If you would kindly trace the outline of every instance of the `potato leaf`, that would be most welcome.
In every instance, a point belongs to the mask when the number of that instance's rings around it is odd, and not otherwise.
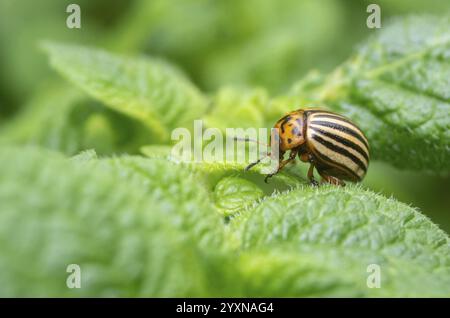
[[[44,47],[48,54],[53,67],[64,76],[93,97],[104,103],[105,105],[140,121],[147,125],[161,141],[167,141],[170,136],[170,129],[182,126],[192,126],[192,120],[203,114],[207,106],[207,100],[194,85],[179,71],[164,61],[153,58],[145,57],[130,58],[117,55],[97,49],[73,45],[50,43],[45,43]]]
[[[7,296],[239,296],[450,296],[450,239],[427,218],[411,207],[354,186],[345,189],[325,186],[318,188],[298,186],[287,192],[268,194],[256,182],[251,183],[243,171],[218,179],[215,189],[222,195],[218,198],[207,189],[215,179],[203,172],[215,168],[199,169],[161,159],[124,156],[100,160],[92,150],[69,159],[53,153],[37,149],[7,147],[0,155],[0,247],[9,257],[0,258],[1,295]],[[68,274],[65,270],[69,264],[78,264],[82,271],[82,289],[69,289],[65,284]],[[381,288],[369,289],[367,267],[372,264],[380,266]],[[229,223],[223,222],[220,212],[233,210],[236,206],[240,207]],[[222,200],[219,208],[216,199]]]
[[[69,160],[53,153],[32,148],[19,149],[5,147],[0,154],[0,247],[7,257],[0,258],[1,296],[17,296],[174,296],[215,294],[209,287],[208,267],[214,267],[215,254],[219,249],[217,242],[221,240],[221,218],[214,211],[202,189],[196,186],[185,172],[164,161],[127,157],[118,159],[98,160],[94,158],[83,160]],[[81,269],[81,289],[71,289],[66,286],[67,273],[66,269],[69,264],[78,264]],[[221,290],[221,278],[217,276],[217,281],[211,285],[212,289]]]
[[[109,154],[120,152],[136,153],[139,146],[152,141],[149,133],[145,126],[125,116],[104,107],[75,88],[59,84],[55,85],[42,85],[42,90],[33,97],[14,119],[8,122],[0,128],[0,143],[14,143],[18,145],[31,145],[40,146],[62,152],[68,155],[73,155],[85,149],[94,148],[100,154]]]
[[[367,135],[371,146],[371,154],[374,159],[386,161],[400,168],[428,171],[437,174],[449,174],[450,168],[450,20],[446,18],[437,18],[428,16],[395,20],[390,26],[382,29],[365,44],[359,50],[355,56],[316,86],[308,87],[306,82],[297,84],[294,95],[301,96],[315,103],[325,105],[352,118],[363,130]]]
[[[258,296],[280,295],[289,296],[311,296],[315,295],[342,296],[450,296],[450,238],[426,217],[413,208],[356,186],[351,186],[344,189],[330,186],[323,186],[318,189],[307,187],[300,187],[276,196],[271,196],[231,220],[231,240],[239,250],[245,251],[240,265],[250,289]],[[367,269],[372,263],[380,268],[381,288],[370,288],[366,283],[369,276]],[[268,280],[272,282],[263,287]]]

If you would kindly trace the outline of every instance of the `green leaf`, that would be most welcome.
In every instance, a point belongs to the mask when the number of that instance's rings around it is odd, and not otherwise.
[[[94,159],[98,159],[98,157],[96,151],[92,149],[88,149],[88,150],[83,151],[72,157],[70,159],[76,162],[86,162]]]
[[[183,164],[203,173],[209,187],[213,187],[213,197],[217,207],[227,215],[232,215],[228,230],[227,244],[239,254],[234,270],[240,282],[236,287],[246,296],[277,297],[319,296],[392,297],[415,296],[450,296],[450,240],[446,234],[417,210],[395,200],[386,198],[357,186],[348,185],[344,188],[330,186],[310,187],[291,184],[292,189],[281,193],[276,191],[262,188],[262,177],[253,178],[253,172],[246,172],[231,165],[216,163]],[[368,268],[372,263],[381,267],[381,289],[367,287]],[[231,174],[225,172],[226,168],[231,169]],[[290,173],[284,173],[289,179]]]
[[[425,16],[397,20],[389,26],[382,29],[365,44],[353,58],[313,88],[299,87],[295,95],[309,96],[310,100],[327,106],[352,118],[366,134],[371,146],[371,155],[374,159],[386,161],[400,168],[429,171],[435,174],[448,174],[450,170],[450,80],[450,19]]]
[[[131,153],[136,153],[139,146],[151,142],[148,130],[142,125],[138,125],[135,121],[101,106],[78,90],[62,85],[42,85],[40,91],[32,98],[18,115],[0,128],[0,143],[36,145],[59,151],[69,155],[73,155],[84,149],[93,148],[100,154],[108,154],[125,151]]]
[[[205,112],[207,105],[206,99],[196,87],[179,71],[167,63],[154,58],[144,57],[126,57],[113,54],[97,49],[73,45],[46,43],[44,47],[48,54],[52,65],[55,69],[90,95],[113,109],[123,113],[142,122],[155,133],[155,140],[166,141],[170,138],[170,130],[177,127],[191,126],[193,121]]]
[[[234,177],[226,177],[220,180],[216,185],[214,191],[214,198],[217,208],[223,212],[225,216],[231,215],[245,209],[248,205],[253,203],[264,196],[264,191],[254,183],[239,177]]]
[[[450,238],[427,218],[414,209],[393,199],[386,198],[356,186],[341,188],[322,186],[320,188],[302,187],[276,196],[268,197],[259,204],[242,213],[231,220],[230,241],[234,242],[237,249],[244,251],[240,266],[247,287],[257,296],[281,295],[286,296],[401,296],[450,296]],[[370,264],[379,264],[381,272],[381,289],[367,288],[366,281],[369,274],[366,270]]]
[[[208,184],[214,181],[202,173],[215,167],[197,169],[192,165],[171,163],[168,159],[150,159],[126,156],[99,160],[94,151],[88,151],[69,160],[56,154],[32,148],[19,149],[6,147],[0,154],[0,247],[8,257],[0,258],[1,295],[9,296],[267,296],[450,296],[450,238],[427,218],[411,207],[354,186],[343,188],[324,186],[317,188],[301,186],[286,192],[269,195],[256,183],[250,183],[247,172],[242,171],[220,178],[211,197]],[[68,289],[65,284],[68,274],[66,268],[68,264],[79,264],[82,270],[82,289]],[[369,264],[378,264],[381,270],[381,289],[371,289],[366,286]],[[225,225],[216,207],[218,199],[227,212],[240,205],[240,213],[234,214],[229,224]]]
[[[222,223],[203,190],[195,185],[190,174],[165,161],[128,157],[104,160],[67,160],[59,155],[31,148],[21,149],[6,147],[0,154],[0,199],[2,206],[0,213],[0,246],[6,257],[0,258],[0,279],[2,286],[0,292],[2,296],[141,296],[211,295],[224,288],[222,278],[212,273],[220,247]],[[67,274],[66,269],[69,264],[78,264],[81,268],[81,289],[69,289],[66,285]]]
[[[11,121],[6,124],[1,130],[0,141],[18,144],[28,144],[44,146],[50,149],[62,151],[68,154],[73,154],[79,151],[84,146],[85,142],[84,134],[82,128],[85,122],[93,112],[86,105],[86,98],[78,91],[68,88],[54,87],[50,86],[49,89],[44,89],[33,97],[19,114]],[[102,144],[106,146],[111,144],[111,137],[113,133],[110,127],[99,127],[97,134],[102,136]],[[73,108],[78,108],[78,115],[73,114]]]
[[[209,191],[214,192],[215,187],[222,179],[229,186],[236,181],[236,183],[240,183],[240,178],[227,178],[237,176],[248,179],[258,187],[262,188],[266,194],[272,193],[275,189],[280,190],[284,190],[300,184],[302,181],[298,176],[282,171],[273,177],[270,185],[263,182],[264,178],[261,176],[262,166],[258,165],[253,168],[249,171],[244,171],[249,163],[244,160],[237,161],[236,158],[245,158],[246,153],[240,149],[235,152],[235,158],[230,160],[218,161],[208,161],[204,160],[200,162],[183,162],[178,158],[173,156],[171,152],[172,147],[167,146],[149,145],[141,148],[141,152],[146,156],[150,158],[159,158],[173,162],[181,166],[185,169],[197,173],[204,182],[204,185]],[[242,196],[245,197],[244,193]]]
[[[148,159],[140,157],[126,156],[116,158],[99,160],[90,162],[97,169],[101,168],[108,171],[126,184],[134,184],[147,192],[148,197],[156,201],[160,201],[165,207],[161,210],[165,217],[172,217],[174,221],[180,229],[188,231],[194,235],[197,239],[210,247],[216,246],[224,240],[220,236],[221,224],[222,220],[219,213],[214,209],[213,202],[209,198],[209,194],[204,188],[202,183],[198,183],[193,187],[192,181],[200,178],[199,174],[194,170],[186,169],[182,165],[178,166],[164,159]]]
[[[268,102],[268,94],[262,89],[248,91],[243,89],[234,89],[230,87],[226,87],[221,89],[217,92],[212,100],[213,110],[205,117],[205,122],[207,126],[221,129],[224,133],[226,128],[233,127],[247,128],[252,127],[256,128],[260,127],[264,127],[264,110]]]

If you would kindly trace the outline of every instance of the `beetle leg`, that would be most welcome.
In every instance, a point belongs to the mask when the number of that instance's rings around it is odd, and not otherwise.
[[[251,169],[253,167],[258,164],[262,161],[262,158],[258,159],[258,160],[254,162],[249,164],[245,169],[245,171],[247,171]]]
[[[251,169],[253,167],[261,162],[264,158],[272,156],[271,155],[271,154],[269,151],[266,155],[254,162],[249,164],[244,170],[247,171]]]
[[[331,184],[336,185],[345,186],[345,182],[335,177],[331,176],[330,176],[324,173],[319,171],[319,173],[323,179],[322,182],[327,182]]]
[[[283,163],[280,164],[280,168],[277,170],[280,170],[289,163],[292,162],[294,162],[296,155],[297,157],[298,150],[293,150],[295,149],[291,150],[290,154],[288,159],[281,162]]]
[[[313,163],[311,163],[309,168],[308,171],[307,176],[309,181],[312,186],[318,186],[319,184],[314,178],[314,169],[315,167]]]
[[[290,154],[288,159],[284,160],[282,160],[276,172],[266,175],[265,179],[265,183],[268,183],[268,179],[275,175],[281,170],[289,163],[294,161],[296,156],[297,156],[298,150],[291,150]],[[280,160],[283,158],[284,152],[282,153],[280,153]]]
[[[275,175],[277,173],[274,173],[266,175],[265,179],[264,180],[265,183],[268,183],[268,179]]]
[[[306,152],[302,152],[304,153],[299,154],[301,161],[305,162],[309,162],[310,164],[307,174],[307,177],[312,187],[313,186],[317,186],[320,184],[315,180],[314,175],[314,170],[315,166],[313,157],[308,153]]]

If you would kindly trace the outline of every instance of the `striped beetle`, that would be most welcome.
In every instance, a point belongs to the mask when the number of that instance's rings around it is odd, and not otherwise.
[[[301,161],[311,163],[307,175],[313,186],[318,184],[314,177],[313,172],[315,167],[324,182],[345,186],[344,180],[355,182],[361,181],[365,175],[369,164],[369,147],[368,142],[362,131],[348,119],[338,114],[323,110],[309,109],[300,109],[289,113],[276,122],[271,137],[271,147],[278,145],[280,162],[277,171],[266,176],[265,182],[291,162],[293,162],[298,154]],[[255,162],[246,167],[247,170],[259,163],[262,159]],[[285,151],[290,151],[288,159],[284,160]]]

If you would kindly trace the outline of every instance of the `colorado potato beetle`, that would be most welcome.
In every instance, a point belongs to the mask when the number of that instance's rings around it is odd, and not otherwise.
[[[314,167],[325,182],[338,185],[345,185],[344,180],[355,182],[361,181],[367,172],[369,161],[369,145],[367,139],[363,133],[357,126],[344,116],[328,111],[316,109],[299,109],[289,113],[276,122],[270,140],[271,147],[278,145],[280,162],[277,171],[266,176],[265,182],[285,167],[288,163],[293,162],[298,154],[301,161],[311,163],[307,175],[310,182],[314,185],[318,184],[313,175]],[[258,163],[263,159],[259,160],[247,166],[246,171]],[[290,150],[288,159],[284,160],[284,154]]]

